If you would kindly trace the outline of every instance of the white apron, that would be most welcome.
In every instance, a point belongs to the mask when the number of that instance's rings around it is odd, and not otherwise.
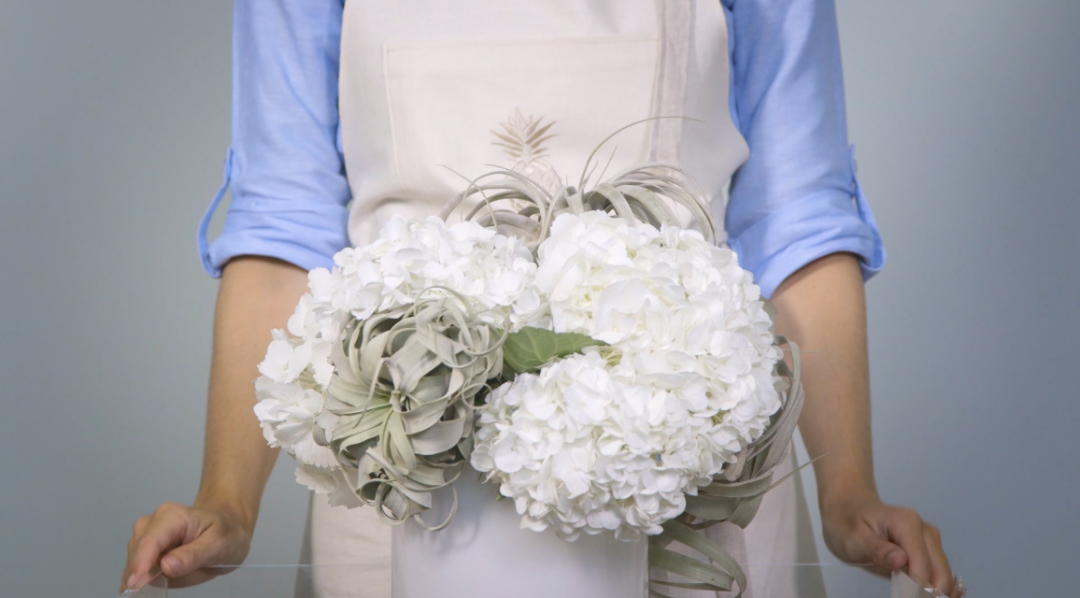
[[[732,121],[729,101],[729,59],[726,20],[719,0],[472,0],[450,3],[415,0],[347,0],[345,7],[341,50],[339,104],[346,169],[353,196],[349,220],[351,244],[369,244],[389,216],[424,217],[436,213],[472,178],[502,165],[552,186],[579,178],[588,155],[608,135],[629,123],[653,116],[689,116],[705,122],[668,119],[641,124],[620,134],[598,154],[608,174],[649,160],[677,164],[705,190],[718,223],[723,221],[725,191],[732,174],[748,157],[748,147]],[[573,544],[560,543],[552,534],[517,530],[512,500],[494,504],[494,490],[467,484],[455,523],[435,538],[411,523],[392,532],[370,509],[330,508],[324,496],[313,496],[302,557],[315,565],[358,563],[370,571],[362,584],[315,572],[311,587],[297,588],[302,596],[380,598],[397,598],[608,598],[645,596],[631,569],[643,575],[644,545],[626,545],[601,537],[585,537]],[[745,532],[724,523],[709,530],[749,572],[748,598],[824,597],[822,580],[810,568],[770,567],[765,563],[815,563],[813,532],[797,476],[766,496],[757,517]],[[515,134],[553,122],[546,139],[522,139]],[[668,588],[669,596],[706,596],[701,592]],[[478,535],[490,543],[470,546],[467,539]],[[391,545],[398,565],[391,576]],[[499,538],[514,540],[499,548]]]

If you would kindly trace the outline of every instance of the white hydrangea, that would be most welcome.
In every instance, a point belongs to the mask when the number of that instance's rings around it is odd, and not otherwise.
[[[316,443],[313,434],[317,420],[323,413],[323,391],[329,384],[334,369],[330,359],[331,343],[317,338],[291,338],[284,330],[275,330],[264,361],[257,366],[261,375],[255,382],[257,402],[254,409],[268,444],[273,447],[281,447],[301,463],[317,467],[335,467],[335,461],[331,450]]]
[[[291,339],[283,330],[273,330],[272,335],[273,340],[268,347],[266,358],[257,366],[261,375],[274,382],[287,384],[295,382],[305,370],[309,368],[316,383],[324,388],[329,384],[333,371],[333,367],[330,361],[331,343],[320,338]]]
[[[302,296],[287,324],[288,332],[275,330],[256,383],[257,403],[255,410],[269,445],[282,448],[298,460],[297,480],[320,493],[343,494],[332,489],[343,483],[331,450],[315,442],[315,428],[321,428],[329,440],[333,416],[324,410],[324,393],[335,371],[330,358],[333,343],[340,342],[343,326],[352,318],[363,320],[377,312],[410,305],[427,289],[444,286],[470,299],[487,321],[518,327],[539,322],[544,312],[532,281],[536,268],[532,255],[520,240],[501,235],[472,221],[449,226],[435,216],[423,221],[392,217],[385,225],[378,240],[364,247],[344,249],[334,256],[335,269],[316,268],[308,274],[309,293]],[[348,496],[342,495],[337,502],[348,503]]]
[[[313,432],[323,411],[323,397],[320,390],[297,383],[279,383],[264,376],[256,379],[256,395],[259,400],[254,409],[262,428],[264,436],[270,446],[283,448],[301,463],[322,468],[332,468],[337,465],[331,450],[314,442]]]
[[[704,378],[692,372],[638,376],[626,367],[611,367],[597,351],[592,350],[557,361],[537,374],[525,374],[493,391],[480,418],[471,460],[473,467],[499,482],[501,494],[514,499],[524,527],[540,532],[550,526],[564,539],[573,540],[582,532],[593,534],[611,529],[624,540],[662,532],[660,524],[684,512],[686,493],[693,494],[721,468],[710,433],[714,427]]]
[[[492,229],[471,221],[450,225],[435,216],[422,221],[394,216],[386,223],[376,241],[363,247],[344,249],[334,256],[336,267],[331,271],[317,268],[309,274],[310,294],[302,299],[289,323],[289,331],[296,336],[318,335],[322,338],[334,338],[342,323],[351,316],[362,321],[377,312],[413,304],[422,292],[433,287],[445,287],[474,300],[490,321],[501,324],[508,317],[514,326],[525,325],[541,307],[540,299],[531,283],[537,269],[533,257],[520,239],[498,234]]]
[[[655,367],[696,372],[707,379],[713,406],[722,412],[726,424],[733,426],[744,445],[759,437],[781,403],[775,385],[774,366],[783,354],[774,344],[770,318],[750,273],[739,267],[736,254],[728,248],[711,245],[699,232],[666,226],[659,229],[647,224],[634,225],[604,212],[588,212],[580,215],[562,214],[553,222],[550,237],[539,246],[535,287],[548,306],[553,329],[557,332],[578,332],[610,344],[624,353],[634,371],[650,371]],[[721,456],[730,461],[736,449]]]
[[[552,525],[564,539],[612,528],[621,537],[661,533],[660,524],[683,512],[686,494],[694,494],[762,432],[781,405],[774,368],[780,357],[759,290],[730,249],[713,246],[695,231],[630,223],[599,211],[579,215],[561,214],[553,223],[550,236],[539,247],[535,286],[548,311],[555,332],[578,332],[610,344],[611,364],[595,352],[554,362],[535,375],[523,375],[493,391],[479,420],[472,465],[501,483],[500,493],[514,498],[524,527],[540,530]]]

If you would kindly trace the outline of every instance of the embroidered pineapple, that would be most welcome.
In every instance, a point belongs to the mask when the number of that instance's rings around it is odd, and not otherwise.
[[[499,126],[502,128],[491,131],[497,139],[493,144],[503,148],[513,164],[509,169],[531,179],[552,194],[557,193],[562,187],[558,174],[547,161],[547,149],[543,144],[556,135],[547,133],[557,121],[543,123],[543,118],[535,118],[523,115],[519,109]]]

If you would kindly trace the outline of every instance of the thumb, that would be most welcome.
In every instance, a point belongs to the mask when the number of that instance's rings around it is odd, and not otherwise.
[[[160,562],[160,568],[165,575],[170,578],[182,577],[192,573],[203,567],[216,564],[220,561],[220,557],[225,551],[226,540],[215,533],[204,533],[191,542],[173,549],[163,556]]]
[[[863,558],[869,560],[876,567],[885,572],[889,573],[902,567],[907,564],[907,554],[900,546],[879,537],[870,530],[859,535],[859,541],[862,547]]]

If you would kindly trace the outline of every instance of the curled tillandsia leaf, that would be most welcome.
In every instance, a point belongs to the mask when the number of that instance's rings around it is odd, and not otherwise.
[[[465,297],[443,288],[439,295],[419,299],[413,305],[375,314],[365,320],[352,320],[345,325],[343,339],[331,353],[335,371],[327,390],[326,410],[336,417],[328,443],[353,491],[367,504],[374,506],[387,523],[401,524],[432,507],[432,492],[454,481],[468,455],[468,446],[462,444],[472,435],[474,400],[503,369],[502,345],[504,334],[499,326],[483,320]],[[444,527],[449,519],[431,529]]]
[[[439,215],[445,221],[458,209],[466,210],[463,221],[475,221],[483,226],[493,228],[500,234],[523,239],[533,253],[544,235],[544,225],[550,218],[550,207],[554,198],[540,184],[526,176],[508,169],[500,168],[469,181],[467,188],[450,200]]]
[[[745,529],[757,512],[764,494],[813,462],[807,463],[777,480],[772,479],[776,468],[788,453],[805,397],[801,382],[801,354],[798,345],[777,334],[776,345],[789,347],[792,361],[790,369],[782,359],[776,363],[776,371],[786,387],[781,409],[774,414],[765,433],[739,453],[735,462],[713,478],[712,484],[699,488],[696,496],[688,496],[685,513],[665,523],[663,533],[650,538],[649,561],[651,567],[689,579],[690,583],[657,579],[650,579],[652,585],[712,591],[731,591],[734,583],[739,589],[734,598],[741,596],[746,587],[746,576],[740,566],[722,547],[697,532],[722,522],[729,522]],[[673,542],[683,544],[711,560],[712,565],[666,548]],[[665,595],[653,588],[650,594],[660,597]]]
[[[548,237],[552,223],[557,216],[564,213],[579,214],[589,211],[610,212],[632,224],[647,223],[658,228],[663,225],[679,226],[679,208],[689,214],[690,226],[696,226],[710,243],[717,243],[716,225],[704,194],[686,174],[676,166],[659,163],[647,164],[627,169],[591,187],[589,183],[593,156],[612,136],[597,145],[586,164],[577,187],[566,185],[553,194],[541,183],[512,170],[499,168],[469,181],[467,188],[453,198],[439,215],[446,221],[458,209],[465,211],[462,219],[475,221],[486,227],[493,227],[501,234],[522,238],[533,251]],[[646,119],[622,128],[617,133],[629,127],[651,119]]]

